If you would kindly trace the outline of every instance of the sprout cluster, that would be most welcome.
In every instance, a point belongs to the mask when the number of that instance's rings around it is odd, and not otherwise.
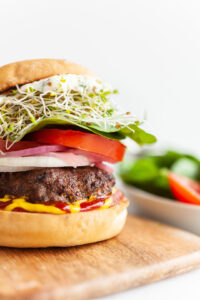
[[[100,127],[104,131],[110,131],[107,129],[115,127],[126,126],[136,121],[129,113],[122,113],[115,105],[112,99],[114,94],[118,93],[97,79],[87,76],[79,75],[65,74],[63,75],[54,76],[27,84],[20,87],[18,86],[4,93],[0,94],[0,138],[8,141],[15,142],[20,140],[24,135],[28,131],[43,119],[50,118],[60,118],[76,124],[90,126],[95,125]]]

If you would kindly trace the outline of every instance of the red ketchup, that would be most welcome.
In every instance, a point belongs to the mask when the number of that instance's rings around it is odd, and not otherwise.
[[[99,209],[103,206],[108,198],[112,197],[112,201],[107,208],[112,207],[118,203],[123,197],[123,193],[121,191],[117,190],[112,194],[108,195],[107,195],[103,197],[99,197],[95,198],[92,200],[85,201],[78,204],[78,212],[83,212],[90,211],[94,210]],[[47,206],[50,205],[58,208],[63,211],[67,213],[72,213],[70,209],[70,203],[56,202],[51,202],[53,201],[44,204]],[[0,202],[0,209],[3,209],[8,205],[12,203],[12,200],[9,200],[5,202]],[[22,212],[27,212],[27,211],[19,207],[15,208],[11,211]]]

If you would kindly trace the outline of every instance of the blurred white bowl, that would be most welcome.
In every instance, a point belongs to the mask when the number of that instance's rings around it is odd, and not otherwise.
[[[157,196],[128,185],[123,184],[123,188],[125,192],[131,203],[129,211],[135,214],[147,217],[175,226],[194,233],[200,235],[200,206],[181,203],[177,201],[164,198],[164,197]]]

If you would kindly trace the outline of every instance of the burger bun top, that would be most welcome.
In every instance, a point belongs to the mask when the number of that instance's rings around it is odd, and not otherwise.
[[[17,85],[21,85],[53,76],[63,74],[68,74],[87,75],[94,76],[94,74],[85,68],[75,63],[70,62],[66,60],[56,59],[36,59],[32,60],[27,60],[11,63],[0,67],[0,92],[4,91],[8,89]]]

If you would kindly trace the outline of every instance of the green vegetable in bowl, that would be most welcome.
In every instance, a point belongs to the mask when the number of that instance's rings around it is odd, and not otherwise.
[[[198,181],[200,180],[200,163],[199,159],[191,155],[170,150],[161,155],[157,155],[147,154],[142,155],[139,159],[133,159],[127,158],[120,166],[119,173],[123,181],[128,184],[160,196],[175,199],[171,192],[167,176],[169,170],[175,173],[192,179]]]
[[[175,162],[174,163],[171,168],[171,171],[177,174],[185,176],[192,179],[198,179],[199,175],[199,164],[196,162],[190,159],[185,157],[186,158],[182,157],[184,158],[180,158]]]

